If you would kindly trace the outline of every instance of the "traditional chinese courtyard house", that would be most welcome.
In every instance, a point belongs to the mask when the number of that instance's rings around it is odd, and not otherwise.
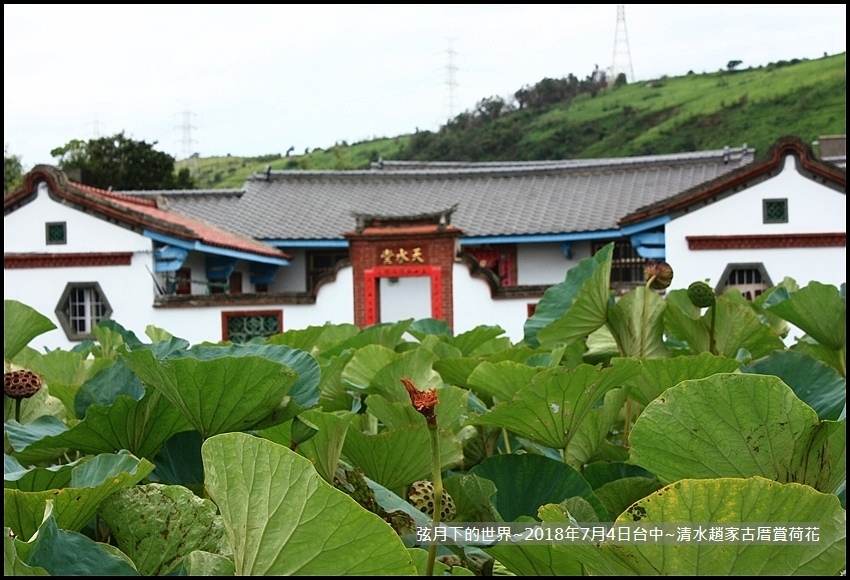
[[[815,159],[809,147],[795,139],[784,139],[758,162],[749,148],[613,159],[502,163],[428,163],[383,161],[361,171],[268,171],[250,177],[241,190],[134,192],[112,193],[72,183],[57,169],[39,165],[27,175],[24,185],[5,199],[4,297],[24,302],[55,319],[59,328],[36,339],[35,345],[67,347],[87,337],[98,319],[109,316],[139,335],[152,323],[192,342],[248,339],[289,329],[333,323],[371,324],[411,318],[443,318],[457,334],[483,324],[501,326],[514,341],[522,339],[522,325],[547,287],[564,280],[566,271],[610,241],[616,242],[611,285],[624,291],[642,282],[645,259],[665,259],[675,267],[674,287],[686,286],[696,279],[709,279],[718,291],[733,285],[745,292],[791,275],[802,285],[811,280],[839,284],[845,279],[846,227],[844,170]]]

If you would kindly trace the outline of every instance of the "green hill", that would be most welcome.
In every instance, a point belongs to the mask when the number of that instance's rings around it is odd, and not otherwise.
[[[435,132],[427,131],[352,144],[345,143],[304,155],[287,157],[277,154],[251,158],[208,158],[180,161],[177,168],[191,166],[199,188],[242,187],[246,176],[270,166],[274,169],[362,169],[378,158],[391,159],[461,161],[528,160],[610,157],[671,153],[746,145],[754,147],[759,156],[781,135],[795,135],[810,143],[820,136],[846,133],[846,53],[813,60],[782,61],[755,68],[662,78],[605,88],[570,76],[566,79],[546,79],[517,91],[517,100],[509,104],[498,98],[483,98],[473,110],[462,113]]]

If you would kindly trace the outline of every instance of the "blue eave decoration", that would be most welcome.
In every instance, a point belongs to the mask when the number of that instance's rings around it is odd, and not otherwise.
[[[154,248],[154,268],[155,272],[175,272],[181,268],[188,255],[188,250],[168,245]]]
[[[639,256],[646,259],[659,260],[664,260],[666,257],[666,241],[663,226],[671,221],[669,215],[663,215],[655,218],[624,227],[621,230],[624,236],[628,236],[633,247]]]
[[[236,259],[228,257],[208,255],[206,258],[206,276],[209,281],[227,281],[235,268]]]
[[[285,258],[280,258],[214,246],[198,241],[186,240],[163,234],[147,229],[142,233],[148,238],[174,248],[178,248],[190,251],[197,251],[209,255],[230,258],[235,260],[240,259],[250,262],[255,263],[277,266],[290,266],[290,261]]]
[[[278,266],[252,263],[250,269],[250,280],[252,284],[271,284],[278,269]]]

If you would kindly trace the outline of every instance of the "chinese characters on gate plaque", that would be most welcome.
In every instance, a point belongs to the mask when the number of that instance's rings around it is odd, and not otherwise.
[[[380,256],[382,263],[386,265],[394,264],[417,263],[424,263],[424,258],[420,247],[415,247],[411,249],[399,248],[397,251],[389,248],[384,249],[381,253]]]

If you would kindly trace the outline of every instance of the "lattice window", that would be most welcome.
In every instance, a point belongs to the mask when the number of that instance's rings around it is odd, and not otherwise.
[[[222,312],[222,328],[223,340],[228,340],[234,343],[245,343],[257,337],[268,337],[283,332],[282,310],[271,310],[269,311],[254,311]]]
[[[55,312],[60,323],[67,336],[70,340],[81,340],[93,338],[91,331],[100,321],[109,318],[112,312],[111,307],[98,283],[94,282],[86,283],[68,283],[61,297]]]
[[[763,199],[763,223],[788,223],[788,208],[787,199]]]
[[[349,254],[347,249],[341,250],[315,251],[307,252],[306,256],[307,262],[307,292],[314,292],[320,283],[325,279],[332,276],[339,264],[349,259]]]
[[[63,245],[67,243],[67,229],[66,222],[52,222],[50,223],[46,223],[45,227],[46,245]]]
[[[612,255],[611,274],[611,282],[612,286],[618,285],[629,286],[644,283],[644,270],[647,260],[639,256],[637,252],[628,239],[616,240]],[[599,242],[594,242],[592,248],[592,253],[595,254],[611,241],[601,241]]]
[[[464,252],[474,257],[479,266],[490,270],[495,274],[499,281],[501,287],[511,287],[517,285],[517,270],[516,245],[482,245],[480,246],[468,246],[464,248]]]

